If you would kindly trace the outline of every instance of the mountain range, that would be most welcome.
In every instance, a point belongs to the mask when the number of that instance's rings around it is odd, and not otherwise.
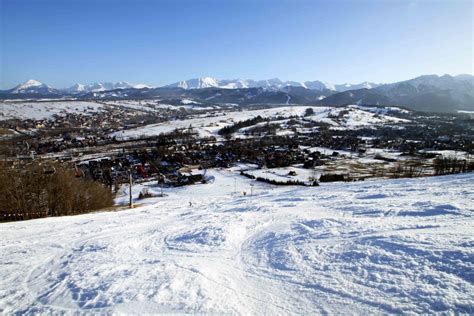
[[[317,80],[315,81],[306,81],[302,82],[296,81],[281,81],[280,79],[276,78],[265,80],[256,80],[248,79],[244,80],[240,79],[227,80],[221,80],[210,77],[203,77],[178,82],[165,86],[169,88],[195,89],[212,88],[232,89],[245,88],[263,88],[273,90],[280,90],[286,87],[302,87],[307,89],[323,91],[324,90],[330,90],[340,92],[356,89],[366,88],[370,89],[382,85],[369,82],[365,82],[358,84],[334,84]]]
[[[413,79],[387,84],[378,84],[367,82],[356,84],[333,84],[317,80],[300,82],[294,81],[282,81],[278,79],[260,80],[242,79],[228,80],[220,80],[210,77],[206,77],[187,80],[156,88],[145,85],[133,85],[126,82],[99,82],[87,85],[77,84],[65,89],[56,89],[35,80],[29,80],[9,90],[0,91],[0,99],[16,99],[65,98],[73,97],[77,99],[125,99],[129,98],[144,99],[160,99],[171,104],[179,104],[184,99],[191,99],[198,103],[205,104],[221,104],[228,103],[244,105],[263,104],[307,104],[341,106],[351,104],[401,106],[414,110],[432,112],[453,112],[461,110],[474,111],[474,76],[470,75],[449,76],[425,75]]]
[[[53,88],[43,83],[33,79],[31,79],[14,87],[13,89],[2,91],[4,93],[18,94],[22,95],[26,94],[41,95],[56,95],[79,94],[112,90],[119,89],[125,89],[134,88],[138,89],[145,88],[151,88],[151,87],[143,84],[133,85],[123,81],[115,82],[97,82],[85,85],[83,84],[77,83],[70,87],[62,89]]]
[[[435,112],[452,112],[458,110],[463,110],[474,111],[474,76],[470,75],[461,75],[455,76],[445,75],[441,76],[433,75],[425,75],[413,79],[389,84],[385,84],[372,89],[365,89],[351,90],[331,95],[319,103],[326,105],[333,104],[338,105],[354,103],[365,104],[397,105],[420,111]]]
[[[121,89],[135,88],[139,89],[144,88],[151,88],[150,86],[142,84],[133,85],[123,81],[112,83],[114,82],[98,82],[86,85],[80,84],[78,83],[64,90],[71,93],[97,92],[110,90]]]

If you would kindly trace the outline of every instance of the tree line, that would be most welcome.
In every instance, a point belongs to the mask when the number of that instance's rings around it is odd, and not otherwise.
[[[85,213],[114,205],[114,195],[109,188],[97,182],[76,176],[76,172],[58,163],[50,162],[33,162],[27,165],[12,167],[0,166],[0,221],[22,220],[52,216],[68,215]]]

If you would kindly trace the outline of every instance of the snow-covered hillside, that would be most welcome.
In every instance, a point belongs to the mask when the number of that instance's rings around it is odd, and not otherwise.
[[[276,187],[255,183],[252,196],[242,196],[241,191],[250,192],[250,181],[229,171],[208,171],[212,183],[166,190],[167,197],[144,200],[147,204],[130,210],[0,224],[0,313],[154,313],[320,314],[449,313],[474,314],[474,222],[473,218],[474,174],[452,176],[321,185],[316,188]],[[149,189],[158,192],[159,188],[150,184]],[[135,194],[142,187],[136,185]]]
[[[314,107],[292,106],[278,107],[256,110],[235,111],[225,112],[227,111],[215,112],[211,115],[202,115],[198,117],[182,120],[178,120],[155,124],[148,125],[132,129],[124,130],[110,134],[120,139],[131,139],[146,136],[158,135],[162,133],[169,133],[176,129],[185,129],[191,127],[195,129],[201,136],[217,136],[219,129],[237,122],[253,118],[259,116],[266,118],[281,117],[288,118],[296,116],[303,116],[308,107],[314,110],[314,114],[305,118],[317,122],[323,122],[333,126],[333,128],[352,129],[367,126],[374,126],[388,124],[407,123],[407,120],[388,115],[388,110],[395,111],[406,111],[395,107],[389,108],[371,108],[352,105],[347,107]],[[339,115],[342,116],[336,120],[334,117]]]
[[[67,101],[35,102],[12,102],[4,101],[0,103],[0,120],[13,119],[22,119],[20,120],[31,119],[38,120],[51,118],[55,115],[64,116],[68,114],[80,114],[91,115],[101,111],[103,109],[103,105],[95,102],[77,101]]]

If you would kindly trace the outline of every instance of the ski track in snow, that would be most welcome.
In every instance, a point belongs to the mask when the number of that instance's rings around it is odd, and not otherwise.
[[[167,190],[167,197],[145,200],[147,205],[128,210],[0,224],[0,313],[153,313],[167,312],[252,314],[367,313],[437,313],[451,312],[474,313],[474,223],[473,218],[474,174],[439,177],[332,184],[323,185],[317,188],[277,187],[255,183],[254,196],[233,195],[236,176],[238,191],[249,190],[249,180],[225,170],[209,170],[208,174],[215,178],[212,183]]]

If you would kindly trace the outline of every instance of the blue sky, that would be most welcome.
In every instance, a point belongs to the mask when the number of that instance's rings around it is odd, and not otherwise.
[[[212,0],[180,1],[44,0],[0,0],[0,88],[9,88],[32,77],[55,87],[67,87],[77,82],[86,83],[97,81],[125,81],[161,85],[194,77],[209,76],[232,79],[239,78],[265,79],[278,77],[283,80],[322,80],[336,83],[369,81],[390,82],[407,79],[423,74],[446,74],[473,73],[473,1],[348,1],[256,0],[222,1]]]

